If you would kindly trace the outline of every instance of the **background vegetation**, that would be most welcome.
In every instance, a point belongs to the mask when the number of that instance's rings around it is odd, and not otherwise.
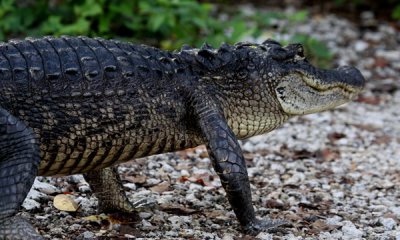
[[[22,1],[14,0],[0,0],[0,40],[29,36],[58,35],[75,35],[98,36],[109,38],[117,38],[154,45],[166,49],[174,49],[179,48],[184,44],[199,46],[206,42],[216,47],[223,42],[233,43],[242,40],[245,36],[258,37],[267,29],[271,29],[275,20],[280,19],[286,19],[291,23],[305,21],[308,17],[308,11],[299,11],[295,14],[287,14],[279,12],[257,11],[248,15],[236,8],[226,8],[222,11],[221,6],[231,1],[215,1],[221,4],[189,0],[88,0],[26,0]],[[316,62],[327,63],[332,56],[325,45],[309,36],[303,35],[296,35],[290,37],[289,42],[299,42],[304,44],[307,52]],[[400,3],[393,12],[393,18],[400,18]],[[360,4],[361,0],[352,0],[351,4]],[[342,0],[334,0],[335,4],[344,4]]]

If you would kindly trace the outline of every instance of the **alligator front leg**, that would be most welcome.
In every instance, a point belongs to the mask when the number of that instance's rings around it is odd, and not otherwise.
[[[252,202],[250,185],[244,158],[239,144],[234,134],[228,125],[223,115],[219,109],[210,102],[202,101],[197,107],[197,114],[199,118],[199,122],[203,135],[206,139],[207,149],[215,170],[219,176],[222,184],[226,192],[229,201],[242,227],[244,233],[252,235],[255,235],[264,230],[270,230],[286,223],[285,221],[277,220],[260,220],[256,218]]]
[[[116,167],[111,167],[102,169],[89,172],[84,174],[84,178],[90,185],[92,189],[99,201],[99,208],[101,212],[108,213],[120,213],[130,215],[130,219],[136,220],[139,218],[137,213],[141,208],[145,208],[151,205],[151,201],[147,201],[147,199],[142,199],[137,202],[133,203],[130,202],[126,195]]]
[[[22,122],[0,107],[0,239],[43,239],[27,221],[15,215],[18,211],[30,189],[36,176],[40,159],[40,153],[39,146],[33,132]]]

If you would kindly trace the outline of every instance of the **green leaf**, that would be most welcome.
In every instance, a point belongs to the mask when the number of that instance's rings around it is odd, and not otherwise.
[[[235,21],[233,25],[233,31],[230,37],[231,40],[235,42],[242,40],[245,36],[251,36],[255,29],[251,27],[248,27],[246,23],[241,21]]]
[[[109,31],[110,29],[111,20],[111,16],[109,15],[102,17],[99,19],[99,26],[98,24],[99,32],[101,33],[105,33]]]
[[[394,9],[392,13],[392,18],[395,19],[400,20],[400,4],[398,4]]]
[[[0,3],[0,17],[2,17],[7,13],[13,10],[14,8],[13,3],[14,5],[14,0],[1,0]]]
[[[90,27],[90,22],[87,20],[83,18],[79,18],[75,23],[67,25],[66,24],[63,28],[59,29],[58,33],[62,35],[62,34],[73,35],[88,35]]]
[[[43,22],[40,27],[41,31],[45,34],[57,33],[59,29],[63,28],[63,24],[61,22],[61,16],[48,16],[50,17],[46,20],[48,21]]]
[[[85,3],[82,5],[77,5],[74,7],[74,11],[77,16],[85,17],[89,17],[99,15],[102,13],[102,7],[97,3],[93,0],[88,0],[83,2]]]
[[[161,26],[164,22],[166,19],[166,15],[160,14],[161,15],[156,15],[152,17],[149,21],[149,24],[151,31],[155,32],[159,30]]]
[[[297,22],[302,22],[306,20],[308,16],[308,11],[306,10],[302,10],[300,11],[295,12],[297,13],[292,14],[288,14],[288,17],[290,21]]]

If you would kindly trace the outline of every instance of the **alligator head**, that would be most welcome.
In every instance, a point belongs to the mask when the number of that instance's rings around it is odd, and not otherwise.
[[[281,124],[291,116],[319,112],[335,107],[350,101],[362,91],[365,81],[362,75],[356,68],[347,66],[331,70],[319,69],[308,62],[304,55],[303,47],[299,44],[291,44],[285,47],[272,40],[268,40],[261,44],[241,43],[230,46],[225,44],[216,50],[206,45],[199,49],[190,49],[193,62],[192,66],[199,66],[198,71],[194,68],[206,83],[205,85],[212,86],[210,90],[222,104],[229,124],[237,135],[244,138],[272,130]]]
[[[338,106],[351,100],[359,94],[363,89],[365,81],[359,70],[353,67],[346,66],[331,70],[319,69],[310,64],[304,56],[303,47],[299,44],[292,44],[282,48],[280,44],[270,40],[263,44],[269,47],[269,56],[271,64],[277,66],[272,68],[272,76],[279,76],[274,85],[276,96],[284,112],[292,115],[313,113],[323,111]]]

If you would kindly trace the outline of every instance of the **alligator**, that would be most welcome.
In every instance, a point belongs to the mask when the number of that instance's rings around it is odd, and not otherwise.
[[[99,201],[99,209],[107,212],[118,211],[132,214],[137,210],[124,193],[115,165],[136,158],[176,151],[205,144],[214,169],[219,176],[229,202],[245,234],[256,235],[261,231],[274,229],[286,221],[257,218],[252,204],[250,186],[244,158],[238,140],[272,131],[293,116],[324,111],[350,101],[362,91],[365,81],[358,69],[348,66],[328,70],[315,67],[307,61],[301,44],[291,44],[284,46],[271,39],[259,44],[243,42],[232,45],[223,43],[218,49],[205,44],[200,48],[183,47],[178,51],[165,51],[149,46],[96,38],[63,36],[59,37],[28,38],[0,43],[0,239],[43,239],[30,223],[17,214],[33,183],[36,176],[62,176],[83,173]]]

